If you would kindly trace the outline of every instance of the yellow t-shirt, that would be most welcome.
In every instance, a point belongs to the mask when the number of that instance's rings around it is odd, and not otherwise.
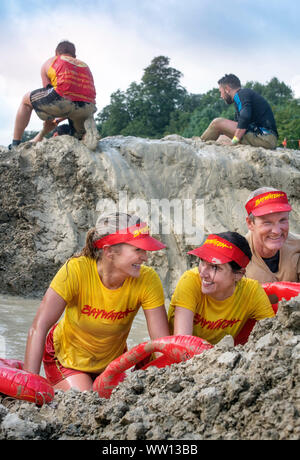
[[[128,277],[120,288],[113,290],[107,289],[102,283],[97,270],[96,260],[82,256],[77,258],[73,258],[60,269],[49,286],[67,302],[64,315],[54,330],[54,343],[55,355],[64,367],[95,373],[101,373],[110,362],[123,353],[126,346],[126,340],[135,316],[141,306],[145,309],[151,309],[156,308],[164,304],[164,296],[162,284],[156,272],[150,267],[142,266],[139,278]]]
[[[198,267],[185,272],[180,279],[177,285],[171,300],[168,313],[168,316],[171,332],[174,328],[174,322],[175,306],[182,307],[194,312],[193,335],[203,338],[212,344],[216,344],[226,335],[236,336],[250,317],[257,320],[269,317],[273,317],[274,313],[270,302],[264,290],[258,282],[252,279],[242,278],[237,284],[233,295],[226,299],[221,301],[216,300],[208,295],[202,293],[201,288],[201,279],[198,271]]]

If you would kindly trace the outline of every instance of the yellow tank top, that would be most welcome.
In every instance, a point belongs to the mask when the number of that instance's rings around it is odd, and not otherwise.
[[[57,93],[63,97],[75,101],[80,101],[92,103],[95,103],[96,92],[92,74],[88,66],[83,62],[70,56],[65,55],[61,55],[55,57],[50,66],[47,73],[51,83]]]

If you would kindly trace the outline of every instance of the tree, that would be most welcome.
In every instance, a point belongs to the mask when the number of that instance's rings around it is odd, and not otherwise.
[[[127,109],[129,116],[129,122],[124,128],[120,134],[129,135],[145,137],[155,137],[155,132],[151,124],[150,109],[150,104],[145,96],[144,91],[144,87],[142,83],[138,84],[134,81],[129,87],[126,92],[126,97]]]
[[[184,137],[200,136],[204,131],[213,119],[221,116],[221,115],[227,118],[232,118],[232,114],[229,115],[228,107],[224,101],[220,97],[219,89],[215,88],[210,90],[205,94],[201,96],[198,105],[193,112],[190,119],[190,122],[183,132]]]
[[[98,128],[102,136],[118,134],[153,137],[161,137],[164,133],[169,125],[172,117],[172,113],[177,110],[184,110],[184,107],[191,103],[192,98],[180,84],[181,72],[169,66],[169,58],[164,56],[158,56],[152,60],[150,65],[144,69],[144,73],[140,83],[133,82],[124,94],[118,91],[111,96],[111,103],[100,112],[97,117]]]
[[[280,145],[285,137],[288,143],[287,147],[295,149],[299,147],[298,142],[300,139],[300,99],[294,99],[284,105],[275,106],[274,110],[274,114],[276,121],[278,130],[279,138],[279,143]]]
[[[111,103],[107,106],[98,114],[96,118],[96,122],[98,126],[98,129],[101,133],[103,137],[110,135],[116,135],[120,133],[127,125],[130,120],[129,115],[127,110],[126,95],[119,90],[112,94],[110,99]]]
[[[275,105],[284,104],[289,101],[293,100],[293,93],[290,87],[285,84],[284,82],[280,82],[276,77],[273,77],[265,86],[260,83],[251,81],[252,82],[248,82],[245,86],[252,89],[260,94],[268,101],[270,105]]]
[[[159,135],[163,135],[164,131],[170,120],[171,114],[174,110],[182,108],[187,92],[180,84],[181,72],[169,66],[169,58],[162,56],[158,56],[152,60],[150,66],[145,69],[142,79],[143,85],[143,91],[145,99],[149,104],[148,109],[148,116],[150,119],[153,127],[153,131]]]
[[[116,134],[156,138],[175,133],[187,137],[200,136],[214,118],[221,117],[233,120],[235,116],[234,104],[228,105],[221,99],[218,88],[214,88],[203,94],[190,94],[179,84],[183,73],[169,66],[170,60],[167,56],[158,56],[153,59],[149,66],[145,68],[141,81],[131,83],[125,93],[119,90],[112,94],[110,104],[103,109],[97,116],[96,121],[102,137]],[[286,136],[290,147],[297,148],[300,137],[300,100],[294,98],[291,88],[274,77],[265,84],[254,81],[247,82],[245,86],[252,89],[265,97],[270,104],[274,114],[279,134],[279,144]]]
[[[258,82],[251,81],[246,83],[245,87],[252,89],[262,95],[271,105],[277,125],[279,136],[279,145],[285,137],[292,139],[298,139],[300,126],[299,120],[300,116],[299,101],[293,99],[293,94],[291,88],[274,77],[265,85]],[[183,135],[187,137],[200,136],[214,118],[221,117],[233,120],[235,112],[233,104],[229,106],[224,103],[220,98],[218,89],[214,88],[202,96],[199,104],[190,117],[190,122],[183,131]],[[292,149],[297,147],[297,142],[294,141]]]

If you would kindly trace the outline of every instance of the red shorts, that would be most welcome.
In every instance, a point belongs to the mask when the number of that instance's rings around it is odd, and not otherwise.
[[[72,375],[81,374],[88,374],[93,380],[100,374],[89,373],[69,368],[65,368],[58,360],[55,356],[55,353],[53,341],[53,333],[55,328],[57,325],[56,323],[51,329],[46,339],[43,357],[43,362],[45,373],[47,379],[50,384],[55,385],[61,381]]]

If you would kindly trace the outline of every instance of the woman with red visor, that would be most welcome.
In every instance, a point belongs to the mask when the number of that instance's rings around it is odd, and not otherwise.
[[[146,223],[142,223],[138,217],[120,213],[103,216],[98,220],[96,228],[88,231],[85,248],[66,262],[54,277],[44,297],[29,331],[25,355],[24,370],[39,374],[42,357],[47,380],[57,389],[67,390],[74,387],[82,391],[92,389],[93,380],[105,369],[107,365],[126,350],[126,341],[136,314],[141,306],[144,311],[150,338],[154,339],[169,335],[168,323],[164,303],[163,287],[157,273],[151,268],[143,265],[147,260],[147,251],[154,251],[166,248],[163,244],[149,235],[149,229]]]
[[[258,282],[244,277],[245,269],[251,258],[251,251],[247,240],[235,231],[209,235],[202,246],[191,251],[188,253],[200,257],[199,266],[185,272],[179,281],[171,300],[168,316],[171,330],[176,335],[194,335],[202,338],[215,345],[226,335],[237,336],[249,318],[257,320],[274,316],[273,309],[266,293]]]

